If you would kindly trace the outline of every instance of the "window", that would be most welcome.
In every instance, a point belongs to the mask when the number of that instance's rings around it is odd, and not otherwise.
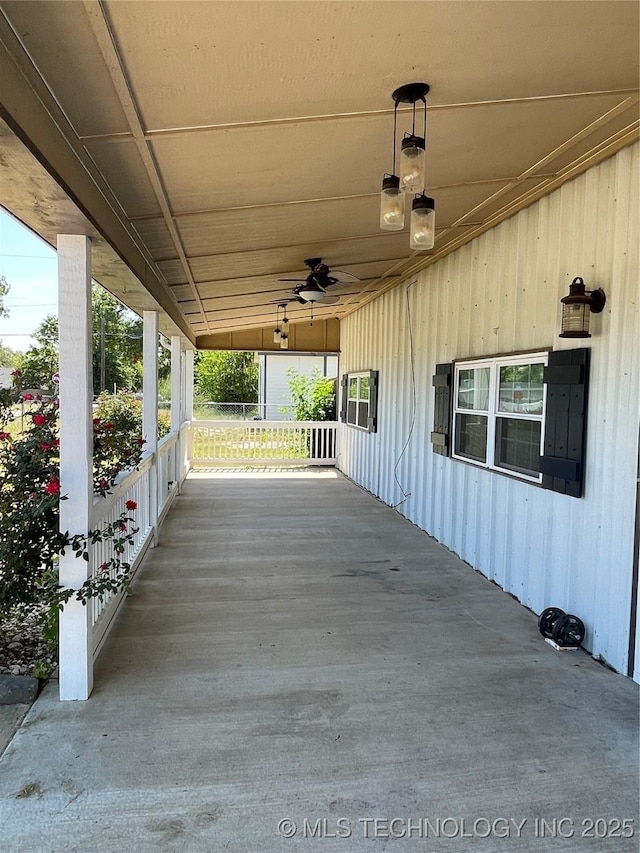
[[[533,354],[456,363],[455,368],[453,403],[453,449],[452,456],[485,467],[503,471],[534,482],[541,482],[540,459],[543,449],[543,429],[545,402],[544,369],[548,359],[548,353]]]
[[[347,374],[342,376],[342,395],[341,420],[351,425],[375,433],[377,424],[377,403],[378,371],[367,371]]]

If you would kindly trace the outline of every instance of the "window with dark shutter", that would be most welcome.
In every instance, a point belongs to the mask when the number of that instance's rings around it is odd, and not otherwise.
[[[342,389],[340,419],[348,424],[370,432],[377,432],[378,371],[368,371],[343,375],[341,383]]]
[[[544,454],[540,459],[540,468],[543,488],[575,497],[582,497],[584,484],[584,466],[586,446],[586,420],[590,350],[586,347],[572,350],[562,350],[549,353],[548,364],[544,371],[544,382],[546,386],[546,402],[544,444]]]
[[[340,421],[345,422],[347,419],[348,386],[348,374],[343,374],[341,381],[341,400],[340,413],[339,415]]]
[[[367,426],[370,432],[377,432],[377,415],[378,393],[378,387],[379,371],[369,371],[369,404],[367,422]]]
[[[451,383],[453,368],[451,363],[437,364],[435,373],[432,379],[432,383],[435,389],[434,422],[431,434],[431,442],[433,446],[433,451],[438,454],[448,456],[450,451],[451,400]]]

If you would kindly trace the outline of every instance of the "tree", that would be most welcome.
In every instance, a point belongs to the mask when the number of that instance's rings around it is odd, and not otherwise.
[[[293,367],[287,370],[290,392],[293,400],[295,420],[334,421],[336,417],[336,384],[334,379],[327,378],[321,375],[318,369],[315,365],[310,374],[298,373]]]
[[[99,285],[92,286],[93,346],[93,385],[96,393],[105,390],[112,390],[114,386],[131,390],[140,389],[142,377],[142,321]]]
[[[57,318],[52,315],[47,315],[33,333],[38,345],[31,346],[23,356],[21,367],[22,372],[20,385],[24,388],[37,388],[50,389],[52,385],[52,378],[58,371],[58,325]]]
[[[112,390],[114,386],[131,390],[139,390],[142,382],[142,321],[100,286],[94,284],[92,288],[93,356],[93,386],[96,393],[102,390]],[[51,378],[58,370],[58,322],[55,316],[47,315],[32,335],[38,344],[31,347],[24,356],[22,366],[23,371],[22,386],[34,388],[51,388]],[[161,377],[170,370],[170,363],[164,351],[160,349],[159,360],[159,373]]]
[[[11,349],[10,347],[4,346],[0,341],[0,367],[9,367],[13,368],[20,367],[22,359],[22,353]]]
[[[10,285],[7,281],[5,275],[0,275],[0,317],[6,317],[10,314],[8,310],[4,304],[4,300],[10,289]]]
[[[258,366],[255,362],[253,353],[247,352],[205,351],[196,354],[195,377],[196,392],[201,399],[224,403],[247,402],[258,402]]]

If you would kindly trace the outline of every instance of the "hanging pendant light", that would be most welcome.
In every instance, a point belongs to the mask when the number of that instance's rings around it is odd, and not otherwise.
[[[281,329],[279,323],[279,309],[283,306],[278,305],[276,309],[276,325],[273,331],[273,340],[274,344],[280,343],[281,335]]]
[[[415,250],[428,250],[434,248],[435,234],[435,200],[421,193],[414,198],[412,205],[410,232],[410,247]]]
[[[416,82],[399,87],[392,94],[394,105],[392,165],[392,173],[384,175],[382,184],[380,214],[380,228],[384,230],[400,230],[404,227],[405,215],[405,192],[417,193],[424,200],[425,178],[426,123],[426,97],[430,88],[427,83]],[[434,215],[435,203],[429,198],[430,206],[426,206],[424,201],[413,200],[411,216],[411,247],[420,250],[434,248]],[[410,133],[406,133],[400,145],[400,175],[396,174],[397,128],[397,112],[400,104],[412,104],[412,125]],[[416,130],[416,105],[420,100],[423,104],[423,120],[422,137]]]
[[[282,329],[280,335],[280,349],[287,350],[289,346],[288,332],[288,328],[289,320],[285,315],[282,320]]]
[[[380,216],[380,228],[383,230],[402,230],[404,226],[405,206],[405,198],[404,193],[400,188],[400,180],[398,176],[385,174],[382,184]]]
[[[411,83],[398,88],[393,92],[394,108],[394,153],[396,144],[396,116],[399,103],[407,103],[412,105],[412,132],[405,134],[401,144],[400,167],[400,185],[404,191],[414,193],[422,193],[425,187],[426,112],[426,96],[430,90],[427,83]],[[423,126],[422,137],[416,133],[416,103],[421,100],[423,104]]]

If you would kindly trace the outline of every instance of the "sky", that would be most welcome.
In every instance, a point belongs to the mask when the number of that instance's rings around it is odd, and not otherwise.
[[[47,314],[57,315],[58,306],[57,267],[56,251],[0,208],[0,274],[5,276],[10,285],[10,290],[5,300],[5,306],[9,311],[9,316],[0,318],[0,340],[2,344],[15,350],[26,351],[32,342],[31,334]]]

